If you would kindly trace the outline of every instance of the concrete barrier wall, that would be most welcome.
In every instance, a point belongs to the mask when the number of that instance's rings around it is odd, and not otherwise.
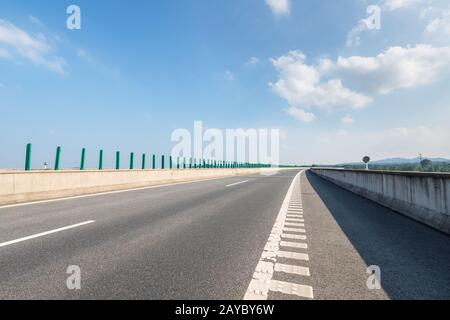
[[[439,230],[450,235],[450,174],[433,174],[423,173],[401,172],[368,171],[358,170],[325,169],[314,168],[310,170],[317,175],[357,194],[372,200],[380,204],[430,226]]]
[[[29,172],[21,171],[10,171],[0,172],[0,205],[42,200],[111,191],[136,188],[170,183],[185,182],[235,176],[249,174],[269,174],[281,169],[273,169],[265,168],[263,169],[214,169],[172,170],[122,170],[118,171],[114,170],[92,171],[33,171]]]

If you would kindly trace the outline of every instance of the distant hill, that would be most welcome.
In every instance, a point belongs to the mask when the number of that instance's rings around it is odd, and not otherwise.
[[[419,164],[420,162],[420,158],[418,157],[416,158],[409,159],[405,158],[392,158],[380,160],[377,160],[371,161],[371,164],[380,165],[391,165],[412,164]],[[450,162],[450,159],[440,158],[429,158],[423,157],[423,159],[428,159],[435,163],[440,162]],[[362,163],[362,161],[360,162],[349,163],[339,164],[342,165],[357,165]]]
[[[371,163],[374,164],[419,164],[420,162],[420,158],[418,157],[416,158],[411,159],[403,158],[393,158],[381,160],[372,161]],[[424,157],[423,159],[427,159],[432,161],[433,162],[450,162],[450,159],[440,158],[428,158]]]

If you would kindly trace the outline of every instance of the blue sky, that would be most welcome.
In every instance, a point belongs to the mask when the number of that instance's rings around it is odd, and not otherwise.
[[[56,146],[63,146],[63,166],[77,166],[81,147],[87,147],[89,165],[95,165],[98,148],[104,148],[110,166],[115,151],[143,153],[169,153],[173,144],[170,140],[171,132],[178,128],[192,129],[194,120],[202,120],[205,126],[219,128],[279,128],[282,133],[281,162],[286,163],[332,163],[358,160],[367,153],[375,159],[400,156],[413,157],[418,155],[450,157],[449,103],[450,99],[450,9],[444,0],[341,0],[254,0],[88,1],[50,1],[0,0],[0,167],[22,167],[25,143],[33,142],[34,152],[33,165],[39,168],[45,160],[52,164]],[[81,9],[82,30],[66,29],[66,7],[76,3]],[[381,30],[370,30],[361,21],[367,18],[366,8],[375,3],[381,10]]]

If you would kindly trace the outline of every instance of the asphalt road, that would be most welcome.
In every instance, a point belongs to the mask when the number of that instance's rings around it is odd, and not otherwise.
[[[242,299],[245,295],[287,193],[298,171],[283,171],[274,176],[245,176],[199,182],[22,206],[0,208],[0,299]],[[309,254],[308,262],[281,258],[276,262],[310,268],[310,276],[276,272],[272,275],[274,280],[311,286],[315,299],[365,299],[450,298],[450,237],[435,231],[307,173],[301,175],[301,188],[295,189],[296,196],[303,200],[304,222],[308,248],[282,248],[286,251]],[[381,270],[382,290],[368,290],[366,283],[369,276],[366,271],[369,265],[378,265]],[[81,290],[68,290],[66,283],[68,266],[79,266],[81,271]],[[295,299],[301,297],[271,292],[268,299]]]
[[[450,237],[368,200],[342,189],[327,181],[307,172],[302,181],[305,217],[309,223],[309,233],[311,268],[311,284],[315,289],[315,298],[321,299],[450,299]],[[370,275],[366,273],[368,266],[376,266],[380,267],[382,290],[367,290],[367,280]]]

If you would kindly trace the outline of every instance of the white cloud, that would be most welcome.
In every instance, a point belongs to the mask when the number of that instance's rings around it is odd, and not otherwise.
[[[260,59],[256,57],[251,57],[246,63],[247,66],[252,66],[256,65],[260,63]]]
[[[352,29],[347,35],[346,44],[346,46],[350,47],[357,46],[360,44],[362,34],[370,29],[367,27],[367,22],[364,18],[363,20],[360,20],[358,24],[354,27]]]
[[[448,40],[450,36],[450,7],[445,10],[440,11],[439,15],[435,17],[430,19],[425,29],[425,35],[430,36],[446,37],[444,38]]]
[[[425,19],[429,18],[433,16],[436,16],[440,11],[437,13],[436,14],[437,9],[436,11],[437,8],[433,6],[428,6],[421,8],[419,12],[419,18],[421,19]]]
[[[413,88],[429,84],[438,80],[446,73],[450,72],[450,47],[434,47],[430,45],[420,44],[414,47],[391,47],[378,55],[373,57],[354,56],[347,58],[339,57],[335,63],[327,59],[322,60],[320,68],[323,74],[331,73],[334,76],[338,76],[346,83],[357,88],[361,92],[367,95],[383,94],[387,94],[395,90]]]
[[[83,49],[78,49],[77,51],[77,55],[81,58],[89,62],[93,61],[92,60],[91,56]]]
[[[290,6],[291,8],[290,0],[266,0],[267,6],[268,4],[274,15],[280,16],[281,15],[289,15],[290,13]]]
[[[343,86],[341,79],[331,79],[327,81],[322,81],[322,76],[321,71],[316,67],[305,64],[305,55],[299,51],[292,51],[287,54],[276,59],[270,59],[279,73],[279,80],[274,84],[270,84],[274,92],[288,101],[291,107],[304,108],[316,107],[325,110],[332,110],[338,108],[361,108],[371,102],[371,98],[350,90]]]
[[[227,70],[225,73],[225,75],[224,75],[226,80],[232,81],[234,78],[234,76],[231,71]]]
[[[412,7],[421,2],[421,0],[383,0],[382,3],[382,8],[386,10],[391,11]]]
[[[288,102],[291,107],[303,109],[316,108],[324,111],[328,111],[363,108],[372,102],[377,95],[386,95],[396,90],[414,88],[430,84],[450,73],[450,47],[434,47],[430,45],[418,45],[414,47],[391,47],[376,56],[362,56],[340,57],[335,61],[328,59],[323,59],[316,65],[309,65],[305,63],[306,57],[301,51],[292,51],[276,59],[271,59],[279,78],[277,82],[269,84],[273,91]]]
[[[309,123],[313,122],[316,118],[316,117],[313,113],[309,113],[302,109],[301,109],[294,107],[289,107],[291,108],[287,109],[287,113],[289,114],[298,120],[305,123]]]
[[[352,124],[356,121],[354,119],[351,115],[347,115],[345,116],[341,119],[341,122],[344,124]]]
[[[43,24],[40,19],[32,15],[29,15],[28,17],[30,21],[34,24],[38,26],[43,26]]]
[[[52,55],[53,49],[43,34],[40,34],[33,36],[9,22],[4,20],[0,19],[0,57],[7,58],[12,58],[14,53],[25,59],[30,61],[36,65],[40,65],[44,66],[52,71],[62,74],[64,73],[64,67],[65,63],[62,58]]]

